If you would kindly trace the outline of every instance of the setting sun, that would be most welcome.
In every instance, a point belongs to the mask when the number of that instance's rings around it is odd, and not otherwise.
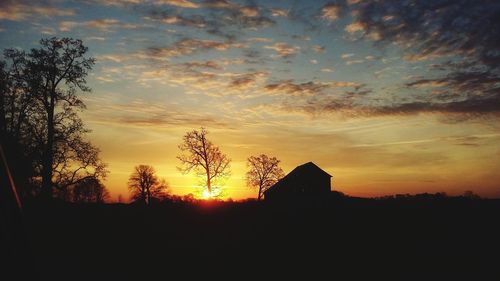
[[[204,190],[202,193],[202,198],[205,199],[210,199],[211,197],[211,195],[209,191],[208,190]]]

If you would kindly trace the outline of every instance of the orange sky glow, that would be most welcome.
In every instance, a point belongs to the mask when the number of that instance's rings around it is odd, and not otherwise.
[[[440,192],[458,196],[468,189],[484,197],[500,197],[500,50],[498,44],[498,28],[481,26],[485,21],[477,21],[476,14],[495,17],[475,1],[450,3],[444,8],[431,9],[433,1],[305,1],[172,0],[126,1],[99,1],[1,1],[0,6],[0,48],[28,49],[37,46],[40,37],[71,37],[81,39],[96,62],[86,81],[92,92],[80,95],[88,107],[79,114],[90,132],[87,137],[102,151],[100,155],[110,172],[104,183],[111,193],[111,201],[128,200],[127,180],[137,164],[151,165],[169,183],[171,194],[203,196],[200,180],[193,175],[179,173],[178,146],[186,132],[204,127],[209,131],[208,138],[231,158],[231,176],[223,183],[224,197],[237,200],[257,197],[257,191],[245,186],[246,160],[251,155],[267,154],[278,158],[285,173],[310,160],[332,175],[332,189],[354,196],[368,197],[407,193]]]

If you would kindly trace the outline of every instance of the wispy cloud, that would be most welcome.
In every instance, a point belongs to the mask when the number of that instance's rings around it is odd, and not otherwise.
[[[318,45],[314,45],[312,48],[312,50],[316,53],[324,53],[325,51],[325,47],[323,46]]]
[[[103,19],[99,19],[81,22],[71,21],[63,21],[59,23],[59,30],[65,32],[70,31],[77,27],[84,27],[90,29],[99,30],[97,31],[105,32],[109,31],[113,28],[135,29],[143,27],[147,27],[145,25],[139,24],[126,23],[116,19],[107,18]]]
[[[56,17],[71,16],[75,15],[75,10],[71,9],[48,6],[43,5],[39,4],[39,5],[31,3],[23,3],[26,1],[11,1],[7,0],[0,3],[0,20],[4,19],[5,20],[19,21],[34,17],[45,17],[43,18]]]
[[[272,8],[271,11],[271,15],[275,17],[288,17],[289,13],[289,10],[278,8]]]
[[[205,40],[189,38],[185,38],[180,40],[169,46],[163,47],[149,47],[144,53],[151,58],[156,59],[162,59],[170,57],[174,57],[188,55],[203,51],[214,50],[221,51],[225,51],[231,48],[242,48],[246,46],[242,44],[229,41],[224,42],[211,40]]]
[[[345,53],[341,55],[342,60],[343,59],[347,59],[352,57],[356,54],[350,53]]]
[[[278,82],[274,83],[267,84],[264,89],[267,93],[274,94],[297,95],[313,95],[321,92],[328,89],[334,89],[350,87],[355,88],[359,88],[363,85],[355,82],[347,81],[331,81],[327,82],[313,81],[298,83],[292,80],[283,80]]]
[[[287,58],[296,55],[300,48],[299,46],[294,46],[283,42],[279,42],[272,45],[267,45],[262,48],[274,50],[278,55],[279,56],[283,58]]]
[[[200,6],[200,5],[194,2],[186,0],[154,0],[155,4],[165,4],[178,7],[185,8],[199,8]]]
[[[222,0],[211,0],[202,2],[196,4],[196,10],[203,10],[198,13],[186,13],[181,10],[151,8],[146,18],[171,25],[187,26],[200,28],[210,34],[217,35],[233,39],[246,29],[255,29],[268,27],[274,25],[275,21],[269,17],[270,9],[262,10],[258,5],[244,5]],[[236,26],[240,30],[234,30]],[[193,1],[188,3],[195,4]],[[179,1],[181,2],[185,5],[184,1]]]

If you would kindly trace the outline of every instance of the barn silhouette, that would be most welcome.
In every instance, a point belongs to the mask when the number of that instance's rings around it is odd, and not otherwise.
[[[275,184],[264,192],[264,196],[265,200],[280,200],[290,198],[298,198],[317,197],[328,196],[331,191],[331,175],[326,172],[312,162],[309,162],[302,165],[298,166]]]

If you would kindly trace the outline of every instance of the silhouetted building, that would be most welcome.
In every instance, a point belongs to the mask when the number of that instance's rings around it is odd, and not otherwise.
[[[264,198],[267,200],[273,200],[290,198],[309,197],[315,197],[328,196],[331,191],[331,186],[330,181],[332,176],[320,168],[312,162],[308,162],[295,168],[283,178],[264,192]]]

